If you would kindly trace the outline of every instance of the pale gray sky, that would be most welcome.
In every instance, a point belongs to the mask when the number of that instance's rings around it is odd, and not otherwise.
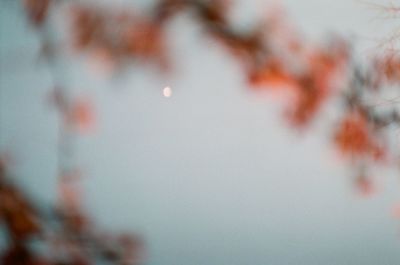
[[[66,60],[68,84],[72,89],[92,97],[97,111],[96,132],[79,138],[76,158],[85,173],[84,186],[87,207],[101,225],[115,229],[138,231],[144,235],[148,244],[151,265],[320,265],[353,265],[400,264],[399,222],[390,217],[391,205],[400,200],[397,176],[389,172],[379,172],[381,193],[371,198],[360,198],[353,193],[346,165],[337,159],[328,145],[327,128],[318,123],[315,129],[301,136],[292,133],[282,120],[279,104],[273,104],[271,98],[247,90],[240,68],[225,52],[203,37],[197,26],[181,16],[170,29],[173,54],[177,55],[175,71],[170,77],[160,76],[146,69],[136,68],[117,79],[101,78],[84,61]],[[45,66],[35,65],[35,55],[39,46],[35,36],[26,26],[13,1],[2,1],[0,12],[0,148],[12,150],[17,161],[14,171],[18,180],[34,197],[49,203],[55,196],[55,150],[57,122],[55,111],[45,105],[45,96],[50,90],[50,79]],[[379,13],[359,1],[337,0],[313,0],[305,1],[287,0],[282,3],[293,21],[309,38],[317,40],[330,31],[355,38],[362,57],[378,44],[379,40],[396,28],[396,20],[374,19]],[[266,12],[269,1],[236,1],[235,17],[248,24]],[[172,86],[173,94],[169,99],[162,97],[162,88],[167,85]]]

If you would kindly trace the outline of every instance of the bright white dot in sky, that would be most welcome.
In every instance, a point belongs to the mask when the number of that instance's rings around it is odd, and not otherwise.
[[[163,89],[163,93],[164,97],[168,98],[171,97],[172,93],[172,91],[170,87],[168,86]]]

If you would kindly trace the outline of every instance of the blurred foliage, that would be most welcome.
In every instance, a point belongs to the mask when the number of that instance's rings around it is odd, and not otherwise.
[[[231,0],[159,0],[148,13],[65,0],[22,0],[28,20],[41,40],[43,55],[51,69],[56,58],[57,47],[45,30],[52,26],[48,15],[58,8],[67,8],[70,20],[69,44],[77,53],[99,58],[109,71],[117,71],[129,63],[150,63],[165,72],[171,71],[172,59],[169,53],[165,35],[169,22],[182,13],[190,13],[192,18],[204,29],[206,36],[216,41],[234,57],[242,68],[249,87],[256,91],[277,89],[287,91],[288,96],[285,117],[294,129],[305,129],[318,117],[322,118],[322,108],[334,99],[341,102],[341,118],[331,126],[331,136],[333,145],[356,170],[355,184],[363,194],[368,194],[374,191],[369,169],[377,165],[395,166],[399,164],[399,149],[391,147],[391,125],[400,125],[400,116],[396,99],[376,103],[387,91],[397,89],[400,81],[400,58],[395,51],[386,52],[360,64],[350,42],[336,35],[332,35],[322,44],[312,43],[302,36],[285,20],[285,16],[279,12],[269,16],[252,28],[245,31],[234,28],[228,18]],[[57,83],[54,77],[54,92],[50,100],[59,110],[61,124],[59,138],[59,182],[61,199],[58,206],[51,212],[50,217],[40,212],[23,193],[8,181],[4,162],[0,166],[0,218],[6,225],[9,238],[8,249],[2,258],[3,264],[94,264],[99,258],[120,264],[138,264],[142,260],[143,243],[138,237],[126,235],[119,236],[105,235],[97,229],[84,213],[74,187],[76,180],[76,170],[62,161],[71,154],[68,147],[70,135],[91,127],[95,116],[89,100],[71,99],[64,84]],[[31,251],[30,244],[32,237],[47,243],[51,254],[42,258]],[[377,108],[382,102],[386,108]]]

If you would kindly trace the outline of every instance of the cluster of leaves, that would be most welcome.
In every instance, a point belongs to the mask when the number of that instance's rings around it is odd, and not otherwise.
[[[362,191],[372,191],[372,188],[364,188],[372,186],[371,179],[367,169],[373,165],[398,165],[399,161],[398,147],[392,144],[391,131],[400,125],[400,113],[398,107],[398,103],[395,98],[391,100],[375,100],[382,98],[382,95],[387,94],[392,91],[396,92],[400,81],[400,57],[394,54],[387,54],[383,56],[375,58],[370,64],[365,67],[358,65],[353,65],[350,69],[350,75],[346,84],[346,89],[340,94],[342,102],[344,105],[342,109],[342,119],[335,130],[333,137],[333,142],[342,154],[354,164],[358,169],[357,181],[360,185]]]
[[[70,130],[80,132],[82,133],[90,131],[94,127],[95,121],[94,107],[90,99],[82,97],[72,100],[74,101],[69,100],[66,94],[63,90],[56,87],[49,93],[48,98],[48,103],[57,109],[61,115],[64,124],[66,128]]]
[[[100,262],[107,262],[111,264],[134,265],[142,264],[144,256],[142,238],[128,234],[113,235],[103,232],[92,222],[82,209],[76,184],[76,176],[63,176],[59,183],[60,193],[60,199],[56,207],[52,207],[50,210],[40,209],[20,190],[10,182],[10,178],[6,170],[6,164],[4,160],[0,160],[0,221],[4,226],[7,233],[7,248],[0,257],[0,263],[6,265],[83,265],[96,264]]]

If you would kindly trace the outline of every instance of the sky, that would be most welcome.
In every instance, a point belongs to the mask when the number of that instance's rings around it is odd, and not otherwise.
[[[94,131],[78,137],[75,158],[83,173],[82,185],[86,207],[102,227],[117,231],[134,231],[144,235],[148,249],[150,265],[262,265],[268,264],[299,265],[327,264],[332,265],[353,265],[400,264],[400,222],[391,217],[391,206],[400,200],[398,176],[389,171],[378,172],[379,194],[365,199],[354,193],[346,166],[331,150],[325,121],[318,121],[313,129],[301,134],[294,133],[282,119],[280,104],[269,94],[253,92],[247,89],[244,77],[235,61],[204,35],[190,18],[184,16],[176,19],[168,30],[175,66],[172,75],[161,75],[147,68],[135,67],[117,77],[100,75],[91,62],[80,57],[65,55],[64,64],[66,83],[76,94],[92,98],[96,112],[96,122]],[[51,87],[47,66],[37,62],[38,40],[21,15],[18,5],[12,1],[1,1],[0,8],[0,149],[11,151],[16,158],[12,171],[18,183],[40,202],[51,203],[56,197],[56,161],[57,113],[45,101]],[[364,2],[343,0],[282,1],[277,4],[270,1],[235,1],[233,15],[239,25],[246,25],[268,13],[268,6],[282,6],[294,24],[310,39],[318,40],[332,31],[353,38],[361,56],[366,56],[379,45],[380,41],[396,28],[396,19],[382,19],[379,12]],[[171,86],[172,96],[165,99],[161,89]],[[132,1],[141,7],[147,6],[147,1]]]

